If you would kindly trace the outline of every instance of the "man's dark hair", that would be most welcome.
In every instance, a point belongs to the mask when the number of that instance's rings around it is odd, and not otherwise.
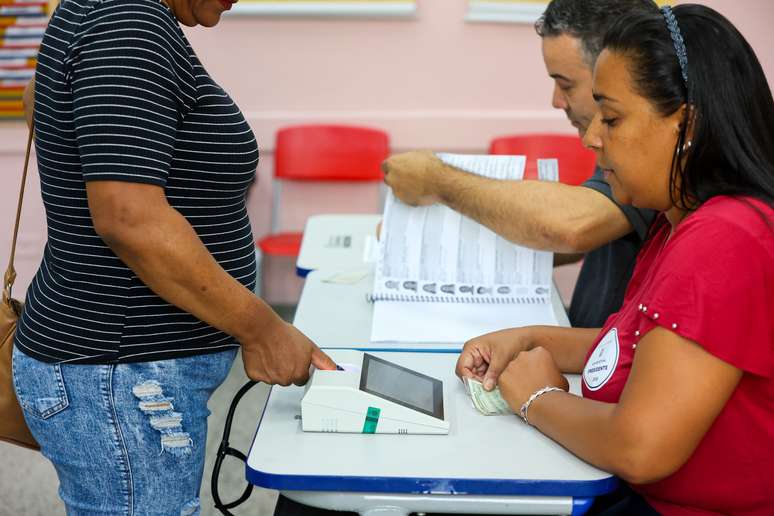
[[[653,0],[552,0],[535,25],[535,29],[540,37],[551,37],[563,35],[567,35],[580,39],[587,63],[593,65],[602,49],[602,41],[606,31],[621,15],[635,11],[658,12],[658,8]]]

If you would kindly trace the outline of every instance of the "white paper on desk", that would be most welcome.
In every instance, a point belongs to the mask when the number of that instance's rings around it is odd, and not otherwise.
[[[454,343],[461,345],[472,338],[498,330],[529,325],[558,325],[552,304],[462,304],[440,303],[407,303],[383,301],[375,303],[371,341],[380,342]]]

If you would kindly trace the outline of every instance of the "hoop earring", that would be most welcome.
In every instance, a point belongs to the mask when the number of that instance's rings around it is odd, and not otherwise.
[[[685,154],[686,153],[691,149],[692,145],[692,140],[688,140],[682,145],[681,152],[681,153]]]

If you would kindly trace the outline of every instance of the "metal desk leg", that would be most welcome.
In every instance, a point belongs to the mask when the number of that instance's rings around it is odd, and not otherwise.
[[[498,514],[502,515],[533,514],[582,515],[587,511],[592,500],[563,497],[531,496],[488,496],[466,495],[434,495],[382,493],[326,492],[316,491],[282,491],[283,496],[305,505],[319,508],[355,512],[363,516],[407,516],[412,513],[479,514]]]
[[[588,498],[573,498],[573,505],[572,516],[582,516],[586,514],[590,509],[594,501],[594,497]]]
[[[372,495],[364,493],[297,491],[283,491],[282,495],[300,504],[321,509],[355,512],[362,516],[408,516],[413,511],[403,503],[399,503],[381,495]]]
[[[364,512],[360,512],[360,516],[409,516],[409,512],[405,508],[397,507],[377,507],[376,508],[366,509]]]

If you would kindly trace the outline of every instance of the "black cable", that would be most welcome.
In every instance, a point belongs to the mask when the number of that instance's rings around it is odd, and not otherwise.
[[[241,399],[249,390],[259,382],[249,381],[243,385],[234,397],[229,408],[224,428],[223,437],[217,453],[211,480],[211,490],[215,506],[223,515],[230,516],[234,515],[227,509],[233,509],[243,503],[252,495],[253,485],[248,483],[242,495],[236,500],[232,502],[224,504],[220,497],[218,487],[220,471],[222,466],[223,461],[227,455],[235,457],[246,463],[247,459],[245,454],[229,446],[229,439],[235,410]]]

